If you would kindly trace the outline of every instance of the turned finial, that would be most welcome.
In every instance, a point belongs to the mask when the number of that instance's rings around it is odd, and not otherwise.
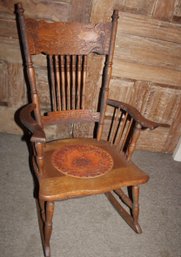
[[[24,13],[24,10],[21,2],[17,3],[15,5],[16,14],[17,12],[20,16],[21,15]]]
[[[118,10],[114,10],[113,12],[112,19],[115,20],[119,18],[119,11]]]

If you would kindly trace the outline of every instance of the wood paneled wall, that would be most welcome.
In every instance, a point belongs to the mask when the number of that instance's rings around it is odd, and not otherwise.
[[[111,84],[110,97],[130,103],[139,109],[146,117],[156,121],[169,123],[172,127],[168,128],[160,128],[150,132],[144,131],[141,135],[138,147],[144,149],[155,151],[172,152],[174,149],[181,133],[181,43],[181,0],[61,0],[57,1],[35,0],[22,1],[26,11],[26,15],[31,17],[56,21],[60,20],[65,21],[76,20],[82,22],[97,22],[109,20],[113,9],[116,8],[120,10],[120,15],[113,69],[113,73]],[[0,132],[22,133],[14,121],[14,113],[16,109],[27,102],[27,94],[23,76],[22,62],[17,34],[14,12],[14,5],[16,1],[11,0],[0,2],[0,106]],[[39,77],[40,87],[42,87],[43,97],[43,101],[46,105],[46,93],[43,86],[46,81],[44,74],[44,59],[36,59],[36,65],[40,73]],[[99,67],[102,61],[97,57],[98,62],[96,67],[89,62],[89,75],[94,73],[93,80],[87,79],[90,87],[99,82]],[[59,134],[60,132],[58,128],[52,127],[53,134]]]
[[[121,0],[112,0],[98,1],[94,0],[92,6],[91,21],[96,22],[99,20],[107,21],[112,10],[116,8],[120,10],[118,31],[116,43],[116,47],[113,65],[113,74],[111,84],[110,96],[115,99],[123,101],[131,104],[141,111],[144,116],[155,121],[166,123],[170,124],[171,128],[159,128],[153,131],[146,131],[142,132],[141,137],[138,143],[138,148],[164,152],[173,152],[181,134],[181,23],[181,0]]]
[[[27,91],[23,76],[22,60],[20,51],[16,25],[14,11],[15,7],[14,6],[19,0],[9,0],[7,1],[0,1],[0,117],[1,115],[0,124],[0,132],[17,133],[22,133],[22,130],[17,125],[14,120],[15,119],[14,114],[17,109],[24,104],[27,103]],[[89,23],[92,5],[92,2],[88,0],[61,0],[57,1],[53,0],[49,1],[45,0],[34,0],[36,1],[28,0],[21,0],[26,11],[26,15],[33,18],[44,19],[51,21],[69,21],[74,20]],[[36,64],[40,72],[40,80],[43,73],[42,60],[37,59]]]

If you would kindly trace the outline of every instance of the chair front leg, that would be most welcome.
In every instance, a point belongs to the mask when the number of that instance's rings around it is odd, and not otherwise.
[[[45,216],[45,222],[44,239],[45,251],[45,255],[46,257],[50,257],[50,240],[52,232],[52,222],[54,210],[54,202],[46,202],[46,206],[45,209],[46,207]]]
[[[44,224],[45,220],[45,201],[39,199],[40,210],[41,218]]]
[[[140,226],[138,222],[139,212],[139,186],[132,186],[132,197],[133,203],[132,210],[133,222],[136,229],[137,233],[140,233],[138,234],[142,233],[141,227]]]

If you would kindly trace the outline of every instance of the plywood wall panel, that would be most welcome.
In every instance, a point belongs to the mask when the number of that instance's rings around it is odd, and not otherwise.
[[[85,104],[86,108],[90,108],[92,107],[96,112],[97,110],[97,105],[100,91],[101,83],[101,78],[102,74],[99,72],[103,69],[102,68],[104,62],[104,58],[101,57],[103,56],[95,55],[91,55],[88,57],[87,68],[86,86],[85,91]]]
[[[9,20],[6,18],[7,19],[1,18],[0,19],[0,36],[5,38],[9,38],[10,40],[13,39],[18,39],[17,31],[16,26],[15,20]]]
[[[112,99],[114,99],[128,103],[134,104],[133,103],[132,99],[133,97],[134,92],[133,88],[135,81],[133,80],[127,80],[119,78],[113,78],[111,81],[110,91],[109,93],[109,97]]]
[[[177,110],[177,113],[175,115],[175,119],[174,119],[170,128],[166,143],[165,144],[164,150],[165,149],[169,152],[173,152],[173,151],[179,140],[181,133],[181,104]]]
[[[119,26],[118,33],[123,33],[132,35],[136,35],[145,38],[152,38],[154,39],[166,41],[180,44],[181,42],[181,26],[180,24],[172,23],[151,18],[150,16],[141,15],[137,14],[132,14],[123,12],[119,12]]]
[[[172,20],[173,15],[175,6],[175,0],[157,0],[155,3],[155,5],[153,11],[153,17],[159,19],[168,20]]]
[[[181,83],[181,75],[180,71],[175,70],[156,66],[149,66],[149,65],[132,62],[129,62],[124,60],[120,60],[115,58],[114,63],[113,72],[113,76],[118,77],[128,78],[132,79],[139,80],[151,81],[157,83],[166,84],[172,86],[176,86],[180,87]]]
[[[155,2],[155,0],[126,0],[124,4],[125,8],[125,10],[143,14],[150,14],[152,13],[152,9]],[[118,1],[117,1],[118,3],[120,2]]]
[[[91,22],[96,23],[101,22],[105,22],[110,21],[110,14],[111,14],[113,10],[113,5],[114,7],[116,3],[117,4],[118,1],[114,0],[103,0],[105,1],[99,0],[92,0],[92,5],[91,16],[90,18]],[[124,5],[125,0],[120,0],[118,4],[119,6],[119,7]],[[117,8],[117,5],[116,6]]]
[[[77,1],[78,0],[72,0],[72,5],[70,19],[71,21],[75,21],[75,20],[79,22],[89,23],[90,21],[90,16],[92,5],[92,1],[88,0],[84,1],[86,0],[79,0],[79,4]],[[83,13],[82,11],[83,9]],[[80,15],[81,14],[83,15]]]
[[[181,71],[181,44],[160,40],[143,37],[121,33],[117,33],[117,39],[116,43],[117,45],[115,53],[115,58],[116,58],[130,62],[134,62],[151,66],[159,66]]]
[[[141,80],[164,84],[171,86],[181,86],[181,46],[180,42],[181,36],[181,26],[176,24],[172,24],[165,22],[152,19],[142,15],[130,14],[120,12],[120,16],[117,37],[114,62],[113,71],[113,77],[121,77],[126,79]]]
[[[153,131],[149,130],[142,131],[137,145],[137,149],[143,149],[141,150],[149,149],[150,151],[157,152],[170,152],[165,148],[165,144],[166,145],[169,133],[168,129],[164,128],[158,128]]]
[[[71,2],[69,0],[67,1],[57,1],[53,0],[49,1],[45,0],[38,1],[38,0],[34,1],[30,0],[23,0],[21,1],[23,5],[23,6],[26,11],[26,15],[33,18],[43,19],[52,20],[62,20],[66,21],[69,17],[70,10],[71,6]],[[6,17],[14,20],[14,12],[15,4],[19,1],[13,0],[10,0],[6,1],[0,1],[0,10],[1,8],[0,16],[2,17]]]
[[[18,105],[21,101],[21,103],[25,103],[25,90],[26,86],[24,80],[22,66],[21,64],[13,63],[9,63],[8,66],[8,86],[7,84],[8,92],[8,106],[17,106],[18,108]]]
[[[8,104],[8,85],[7,81],[8,71],[8,67],[7,63],[2,60],[0,60],[0,86],[1,84],[0,89],[0,106],[5,106],[3,105],[7,106]]]
[[[123,11],[129,13],[136,13],[148,15],[151,15],[156,0],[97,0],[93,0],[92,3],[91,21],[95,22],[104,21],[108,21],[110,18],[110,13],[111,13],[113,9],[118,9],[121,11]]]
[[[143,114],[151,119],[155,119],[156,121],[161,122],[172,124],[174,121],[176,117],[178,109],[181,107],[181,91],[178,89],[174,89],[166,87],[161,87],[157,84],[150,83],[150,85],[146,100],[142,109]]]
[[[175,3],[173,16],[173,20],[181,23],[181,0],[175,0]]]

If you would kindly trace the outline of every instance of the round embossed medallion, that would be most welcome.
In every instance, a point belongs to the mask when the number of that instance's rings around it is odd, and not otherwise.
[[[113,160],[110,154],[106,151],[99,147],[93,145],[73,144],[71,145],[67,145],[53,152],[51,159],[53,166],[63,174],[75,177],[84,178],[88,178],[101,176],[103,175],[112,169],[113,165]]]

